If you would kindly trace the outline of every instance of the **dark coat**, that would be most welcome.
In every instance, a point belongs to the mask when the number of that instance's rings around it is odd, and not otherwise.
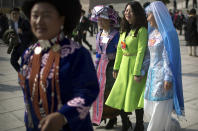
[[[183,14],[179,15],[179,14],[175,16],[174,21],[175,28],[180,30],[181,28],[182,30],[182,26],[184,23],[184,15]]]
[[[83,17],[81,22],[80,22],[75,30],[74,40],[80,43],[81,45],[82,43],[82,39],[84,39],[84,42],[87,43],[88,47],[90,45],[86,40],[86,31],[89,31],[90,23],[89,19],[84,16]]]
[[[58,112],[65,116],[68,124],[60,131],[93,131],[93,129],[90,118],[90,115],[87,109],[90,109],[85,107],[90,107],[95,100],[97,96],[99,91],[98,82],[95,69],[92,60],[90,53],[83,47],[81,47],[77,44],[65,38],[65,39],[59,42],[61,48],[59,68],[59,75],[58,79],[60,82],[60,87],[61,99],[63,106],[57,111],[58,103],[56,98],[57,94],[55,90],[55,95],[54,108],[53,112]],[[29,78],[27,76],[29,72],[25,69],[32,70],[32,66],[28,65],[34,54],[34,50],[39,44],[34,44],[28,48],[22,58],[21,70],[20,74],[25,78],[21,85],[24,93],[24,98],[28,104],[27,105],[27,112],[32,113],[29,116],[28,113],[25,113],[25,122],[27,131],[40,131],[38,128],[39,120],[36,115],[32,103],[33,103],[29,94],[30,94]],[[47,84],[46,90],[48,95],[47,96],[48,104],[50,109],[52,101],[52,97],[48,94],[52,94],[52,84]],[[49,74],[47,79],[47,83],[51,83],[52,79]],[[49,50],[41,52],[44,54],[42,56],[49,54]],[[45,67],[47,63],[41,63],[41,68]],[[79,113],[79,105],[82,109],[84,108],[85,110]],[[34,128],[30,126],[31,125],[31,118]],[[50,72],[54,70],[51,66]],[[24,79],[19,78],[20,82]],[[42,57],[42,61],[46,58]],[[84,102],[79,101],[79,97],[82,101]],[[80,117],[83,115],[85,117]],[[40,77],[40,72],[39,75]]]
[[[197,20],[195,16],[190,16],[187,21],[185,28],[185,40],[187,41],[187,45],[194,46],[198,46],[198,39],[197,24]]]
[[[11,57],[10,61],[15,70],[18,72],[20,68],[18,61],[19,60],[21,56],[24,52],[34,40],[32,39],[34,38],[31,30],[29,22],[27,20],[20,18],[18,22],[18,29],[19,27],[22,31],[21,35],[20,33],[19,35],[15,29],[14,23],[13,21],[9,21],[9,26],[12,28],[8,30],[13,30],[15,35],[15,37],[13,37],[13,35],[5,35],[3,36],[9,36],[5,38],[7,39],[6,41],[4,38],[5,43],[7,40],[9,47],[7,53],[11,53]],[[8,33],[11,33],[12,31],[11,32],[7,31],[9,32],[5,31]]]
[[[22,34],[20,34],[18,35],[20,40],[21,40],[22,46],[27,47],[25,48],[29,47],[30,43],[31,41],[32,43],[33,35],[31,31],[31,28],[29,23],[30,22],[24,19],[20,18],[19,19],[18,24],[18,28],[22,29]],[[14,27],[14,22],[12,21],[10,21],[10,24],[11,28],[15,30],[16,33],[16,31]]]
[[[2,37],[4,32],[8,29],[8,19],[5,15],[1,14],[3,15],[0,15],[0,39]]]
[[[78,30],[80,36],[84,31],[88,31],[89,29],[90,23],[89,19],[84,16],[83,16],[82,20],[79,24],[78,27],[77,31]]]

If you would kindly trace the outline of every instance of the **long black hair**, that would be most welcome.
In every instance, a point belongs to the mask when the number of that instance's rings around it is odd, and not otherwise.
[[[130,5],[132,9],[132,11],[135,17],[135,21],[132,25],[130,24],[129,23],[126,19],[125,16],[123,16],[121,24],[121,33],[125,32],[129,32],[132,29],[136,29],[134,36],[136,36],[138,32],[138,30],[142,27],[148,28],[146,27],[148,26],[147,21],[146,14],[143,8],[140,3],[136,1],[131,1],[133,2],[129,2],[125,7],[125,11],[128,5]]]
[[[31,10],[36,3],[42,3],[40,2],[48,3],[52,5],[56,8],[59,13],[60,16],[65,16],[64,28],[63,30],[66,36],[71,34],[73,30],[79,22],[79,21],[81,14],[81,5],[79,1],[80,0],[28,0],[23,3],[22,9],[25,15],[30,19]]]

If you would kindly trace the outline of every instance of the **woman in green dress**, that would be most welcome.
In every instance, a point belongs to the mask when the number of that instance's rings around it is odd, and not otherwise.
[[[147,27],[147,22],[145,13],[139,2],[134,1],[127,4],[125,9],[124,16],[122,21],[120,38],[119,40],[114,67],[113,76],[116,80],[111,91],[109,96],[107,99],[105,104],[116,109],[120,109],[122,113],[121,112],[122,121],[125,121],[123,127],[123,131],[127,130],[131,127],[131,123],[127,115],[127,112],[133,112],[135,109],[136,118],[136,122],[135,131],[144,131],[143,120],[143,108],[144,104],[143,99],[144,91],[146,80],[146,74],[142,77],[141,70],[143,61],[147,45],[148,38]]]

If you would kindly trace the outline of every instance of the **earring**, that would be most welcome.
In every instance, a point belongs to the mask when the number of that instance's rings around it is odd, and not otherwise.
[[[62,31],[64,28],[64,26],[62,24],[60,28]]]

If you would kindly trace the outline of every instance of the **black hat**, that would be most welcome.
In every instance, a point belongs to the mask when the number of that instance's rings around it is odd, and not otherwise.
[[[14,11],[19,12],[20,12],[20,9],[15,7],[11,9],[10,12],[10,13]]]
[[[23,3],[22,10],[27,17],[30,18],[30,15],[32,7],[37,3],[39,3],[44,2],[49,3],[55,7],[61,15],[64,15],[64,11],[66,11],[65,7],[67,7],[67,6],[64,2],[68,3],[72,3],[73,2],[69,2],[62,0],[57,0],[59,1],[55,0],[29,0],[27,1],[26,1]],[[76,1],[78,0],[73,0]],[[68,0],[70,1],[72,0]]]
[[[72,31],[76,26],[76,25],[79,21],[81,14],[81,5],[79,1],[80,0],[28,0],[23,3],[22,10],[27,17],[28,18],[30,19],[31,10],[33,6],[37,3],[48,3],[54,6],[57,10],[61,16],[65,16],[64,30],[66,34],[71,33]]]

